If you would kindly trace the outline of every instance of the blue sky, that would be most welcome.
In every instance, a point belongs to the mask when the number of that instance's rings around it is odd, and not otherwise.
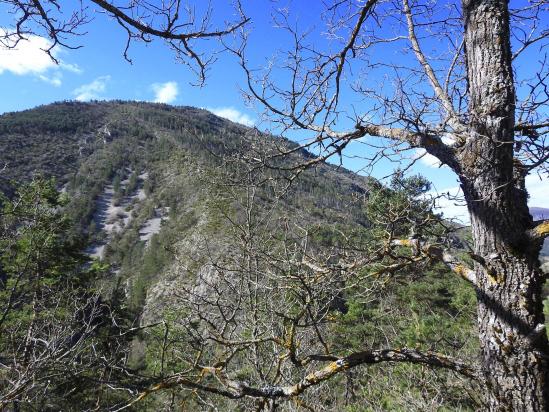
[[[130,50],[132,65],[123,59],[122,54],[125,44],[125,36],[122,29],[105,16],[96,16],[92,22],[85,27],[87,35],[70,40],[72,44],[84,46],[77,50],[56,50],[55,55],[61,63],[57,66],[39,49],[47,46],[47,40],[40,37],[30,37],[29,41],[21,43],[18,50],[0,50],[0,113],[25,109],[59,100],[121,99],[155,101],[179,105],[188,105],[207,108],[217,114],[235,121],[250,125],[258,122],[258,113],[244,104],[240,91],[244,84],[244,77],[234,58],[221,54],[209,72],[206,85],[202,87],[191,86],[197,77],[185,66],[176,62],[173,54],[160,40],[149,44],[133,44]],[[273,30],[269,15],[266,11],[272,2],[268,1],[252,1],[247,10],[253,18],[250,48],[250,56],[259,65],[272,55],[277,48],[285,45],[287,38],[279,31]],[[446,168],[439,168],[435,161],[427,156],[418,161],[413,171],[423,174],[432,180],[437,191],[458,194],[457,178]],[[301,24],[313,27],[320,12],[321,2],[307,1],[291,3]],[[531,205],[549,207],[549,184],[531,176],[528,181],[532,197]],[[360,170],[363,164],[356,156],[364,149],[356,143],[343,160],[345,166],[355,170]],[[233,16],[233,11],[226,1],[215,1],[215,12],[219,19],[219,23]],[[455,206],[456,202],[447,200],[443,204],[447,215],[467,219],[463,207]],[[384,162],[371,171],[375,177],[383,177],[398,165]],[[14,23],[0,5],[0,28],[8,28]],[[324,41],[319,31],[313,34],[313,41]],[[203,47],[210,48],[212,43],[205,43]]]

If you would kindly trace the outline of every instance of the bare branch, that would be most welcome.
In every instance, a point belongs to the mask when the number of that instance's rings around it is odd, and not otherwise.
[[[549,220],[541,220],[533,223],[535,224],[534,228],[528,231],[528,235],[530,239],[535,240],[540,240],[544,239],[549,236]]]
[[[449,117],[450,124],[458,134],[459,133],[464,131],[464,125],[460,122],[452,104],[446,92],[442,88],[431,65],[430,65],[421,49],[415,32],[415,28],[408,0],[403,0],[404,14],[405,12],[408,28],[409,38],[412,44],[413,49],[417,59],[423,68],[432,86],[437,97],[441,102]]]
[[[141,394],[126,407],[133,405],[152,393],[174,387],[179,386],[202,390],[235,399],[244,397],[276,399],[294,397],[342,372],[363,365],[370,365],[384,362],[421,364],[437,368],[449,369],[472,379],[479,379],[478,371],[461,361],[453,359],[441,354],[433,352],[424,352],[407,348],[400,349],[389,349],[357,352],[347,356],[337,358],[323,368],[310,373],[296,384],[289,386],[273,386],[255,387],[246,382],[232,379],[225,374],[221,368],[211,367],[202,367],[202,376],[209,374],[213,375],[221,385],[220,387],[206,385],[177,374],[163,379],[148,390]]]
[[[477,286],[476,273],[465,264],[439,245],[434,245],[422,242],[420,239],[398,239],[391,242],[392,245],[411,247],[416,253],[420,253],[431,259],[435,259],[444,263],[454,272],[474,286]]]
[[[187,40],[191,39],[220,37],[234,32],[250,21],[250,18],[244,18],[240,21],[226,28],[226,29],[210,31],[200,31],[184,33],[180,33],[174,32],[172,28],[160,29],[146,25],[139,21],[134,19],[124,12],[118,7],[113,6],[112,4],[105,0],[91,0],[91,1],[110,13],[119,18],[142,33],[147,34],[166,39],[173,40]]]

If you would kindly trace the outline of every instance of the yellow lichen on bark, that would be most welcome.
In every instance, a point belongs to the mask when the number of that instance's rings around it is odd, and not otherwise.
[[[534,228],[534,231],[536,235],[540,237],[544,237],[549,236],[549,220],[543,222]]]
[[[468,270],[464,265],[458,264],[453,268],[454,272],[463,277],[467,277],[466,276]]]
[[[326,368],[327,372],[336,372],[339,368],[340,367],[337,362],[331,362]]]
[[[348,367],[347,363],[340,360],[332,362],[322,369],[322,370],[311,373],[305,377],[306,381],[312,384],[315,384],[321,381],[326,379],[339,371]]]
[[[305,377],[305,381],[310,382],[308,383],[314,384],[318,382],[317,372],[309,374]]]
[[[397,245],[398,246],[409,247],[413,246],[414,241],[410,239],[397,239],[399,240],[395,240],[393,244]]]
[[[221,368],[219,366],[218,368],[214,367],[207,367],[209,366],[201,368],[200,377],[202,378],[210,374],[215,376],[216,375],[221,371]]]

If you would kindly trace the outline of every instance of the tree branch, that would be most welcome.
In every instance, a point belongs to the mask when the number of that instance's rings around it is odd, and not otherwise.
[[[459,120],[452,103],[446,93],[442,88],[431,65],[430,65],[420,47],[415,31],[415,26],[413,20],[411,11],[408,0],[403,0],[403,7],[407,22],[409,39],[410,39],[412,47],[417,59],[423,68],[435,93],[436,97],[439,99],[448,115],[450,124],[457,133],[464,131],[464,127]]]
[[[424,243],[423,245],[419,239],[401,239],[399,240],[394,240],[390,243],[393,245],[409,247],[413,248],[418,254],[422,254],[429,258],[438,260],[442,262],[455,273],[476,287],[477,281],[475,271],[470,268],[446,250],[444,250],[438,246]]]
[[[210,31],[200,31],[185,33],[176,33],[169,27],[164,30],[157,29],[153,27],[146,25],[124,13],[121,9],[111,4],[105,0],[91,0],[91,1],[118,18],[119,18],[142,33],[170,40],[186,40],[200,38],[205,38],[220,37],[234,32],[250,21],[250,18],[244,18],[239,22],[231,26],[224,30]]]
[[[158,383],[142,393],[129,404],[119,410],[124,409],[136,403],[152,393],[177,386],[181,386],[192,389],[198,389],[230,398],[237,399],[245,397],[274,399],[279,398],[287,398],[299,395],[309,388],[319,384],[346,370],[363,365],[368,365],[386,362],[391,362],[421,364],[438,368],[449,369],[472,379],[478,379],[479,375],[477,370],[463,362],[432,351],[423,352],[413,349],[403,348],[401,349],[387,349],[357,352],[347,356],[337,358],[323,368],[310,373],[294,385],[286,386],[271,386],[255,387],[244,381],[235,380],[228,377],[221,368],[209,367],[203,367],[200,380],[195,381],[179,374],[164,378]],[[218,387],[200,383],[201,378],[209,374],[213,375],[222,386]]]
[[[534,222],[535,227],[528,231],[528,235],[530,239],[535,240],[546,239],[544,238],[549,237],[549,220],[542,220]]]
[[[348,42],[345,46],[341,52],[339,56],[339,63],[337,66],[337,71],[335,80],[336,88],[335,96],[336,102],[339,97],[341,73],[342,74],[346,59],[347,53],[352,50],[355,44],[356,40],[364,22],[369,14],[373,9],[377,2],[377,0],[368,0],[364,7],[363,7],[361,11],[360,16],[355,26]]]

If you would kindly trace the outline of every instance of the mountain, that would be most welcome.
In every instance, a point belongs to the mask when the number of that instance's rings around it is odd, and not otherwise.
[[[47,380],[48,410],[73,410],[75,402],[83,409],[113,410],[109,397],[125,400],[150,386],[162,374],[190,373],[189,380],[217,385],[204,368],[195,374],[198,365],[214,365],[243,380],[265,384],[297,382],[315,362],[312,358],[331,351],[342,354],[367,348],[412,347],[457,354],[474,360],[478,345],[474,328],[475,291],[440,264],[414,261],[405,251],[396,265],[383,257],[384,244],[374,241],[387,234],[385,222],[397,236],[409,236],[408,222],[421,218],[426,206],[420,201],[410,207],[407,192],[382,191],[376,181],[323,162],[306,171],[291,166],[311,159],[311,154],[282,138],[261,134],[200,109],[139,102],[61,102],[0,116],[0,190],[12,198],[17,186],[38,176],[54,177],[67,202],[64,210],[74,224],[66,236],[84,241],[86,253],[98,260],[91,266],[107,268],[95,286],[105,296],[123,294],[121,313],[127,313],[133,331],[126,346],[116,347],[114,368],[125,378],[102,385],[108,365],[97,375],[90,374],[93,389],[81,395],[71,384],[54,395]],[[475,390],[449,372],[410,369],[408,365],[393,365],[391,379],[386,380],[386,369],[373,367],[365,373],[355,370],[344,387],[334,380],[335,390],[311,391],[302,402],[330,410],[361,409],[367,392],[373,409],[423,410],[431,409],[474,410],[475,402],[468,394]],[[180,389],[151,395],[133,410],[174,410],[176,404],[187,410],[256,410],[258,405]],[[336,265],[341,252],[348,258],[364,255],[373,257],[363,269],[339,266],[337,271],[323,271],[322,264]],[[257,168],[257,160],[269,158],[273,169]],[[424,395],[438,393],[441,386],[452,388],[443,398]],[[411,212],[392,223],[403,207]],[[125,376],[142,377],[139,385]],[[366,200],[374,193],[376,203]],[[32,408],[44,410],[38,402]],[[374,228],[376,218],[382,229]],[[436,227],[433,234],[446,231]]]
[[[538,220],[549,219],[549,208],[537,207],[530,207],[530,212],[534,219],[534,220]]]
[[[70,199],[67,210],[76,223],[72,235],[86,237],[90,255],[108,262],[128,285],[133,306],[142,307],[148,294],[151,306],[162,298],[150,288],[160,282],[158,289],[166,289],[167,268],[174,262],[166,248],[196,248],[202,238],[207,238],[210,245],[216,243],[219,250],[223,249],[223,230],[213,233],[211,227],[219,224],[217,200],[224,201],[215,182],[223,179],[219,173],[227,159],[247,154],[261,156],[266,145],[258,147],[254,130],[218,117],[205,110],[139,102],[108,102],[61,102],[0,116],[0,165],[6,165],[0,176],[0,189],[8,195],[13,193],[15,185],[29,180],[36,175],[54,178]],[[324,228],[351,223],[365,225],[359,200],[367,192],[368,180],[331,165],[321,164],[314,170],[305,172],[290,186],[290,195],[279,201],[278,214],[300,214],[301,223]],[[296,145],[281,138],[267,137],[272,150],[286,150]],[[294,159],[306,160],[311,154],[301,150],[294,155]],[[271,188],[274,192],[287,184],[281,181]],[[200,252],[194,250],[193,259],[199,259]],[[307,214],[298,212],[307,209]]]
[[[264,156],[297,147],[295,143],[271,136],[261,136],[262,142],[258,143],[257,131],[216,116],[206,110],[141,102],[116,101],[87,103],[68,101],[0,115],[0,190],[10,196],[16,184],[31,180],[36,175],[55,178],[59,188],[65,191],[70,199],[67,209],[75,223],[72,236],[86,238],[87,253],[110,264],[118,277],[126,282],[133,305],[147,313],[154,313],[146,307],[156,307],[170,288],[170,281],[180,276],[174,273],[174,251],[189,258],[184,264],[193,264],[204,259],[204,248],[215,249],[218,256],[226,250],[225,229],[216,231],[211,228],[219,226],[221,204],[230,202],[220,188],[219,182],[225,179],[219,171],[226,168],[227,159]],[[320,238],[330,238],[332,229],[367,226],[361,202],[374,180],[356,175],[342,168],[323,163],[314,169],[303,172],[299,179],[293,180],[286,196],[277,200],[276,213],[280,216],[297,216],[303,226],[315,227]],[[275,192],[286,190],[286,181],[280,178],[269,194],[261,193],[261,199],[270,199]],[[298,149],[291,160],[298,163],[309,159],[312,154]],[[549,211],[545,208],[531,208],[535,219],[545,216]],[[547,254],[548,241],[542,253]]]

